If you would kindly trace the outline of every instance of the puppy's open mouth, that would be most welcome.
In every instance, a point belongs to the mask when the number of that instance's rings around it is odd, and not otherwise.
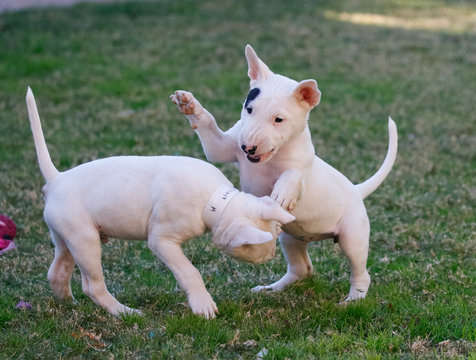
[[[255,163],[264,162],[270,158],[273,154],[274,150],[273,148],[272,150],[266,153],[258,155],[255,155],[247,154],[247,158],[250,162]]]

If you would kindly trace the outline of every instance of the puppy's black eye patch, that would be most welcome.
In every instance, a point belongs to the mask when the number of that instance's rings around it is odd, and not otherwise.
[[[254,100],[259,94],[260,93],[260,89],[258,88],[254,88],[252,89],[251,89],[247,96],[244,106],[247,110],[249,108],[248,106],[250,102]],[[250,113],[252,112],[250,111],[246,110]]]

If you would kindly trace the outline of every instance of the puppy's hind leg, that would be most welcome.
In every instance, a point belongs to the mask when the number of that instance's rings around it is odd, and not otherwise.
[[[368,218],[365,211],[359,216],[355,216],[350,217],[343,222],[342,230],[339,235],[339,243],[340,247],[350,262],[351,274],[351,286],[348,296],[344,301],[350,301],[365,298],[371,281],[370,276],[366,268],[368,255],[370,226]]]
[[[312,276],[313,268],[307,249],[308,243],[297,239],[286,233],[282,233],[279,238],[281,246],[286,260],[288,264],[286,274],[279,280],[273,284],[262,286],[257,286],[251,290],[257,292],[266,290],[275,291],[279,291],[290,285],[307,277]]]
[[[68,248],[72,253],[81,273],[83,291],[88,296],[98,305],[102,307],[111,314],[116,315],[123,313],[140,313],[140,311],[132,309],[120,303],[110,294],[105,285],[101,263],[101,243],[98,231],[93,227],[89,228],[83,223],[81,229],[75,229],[70,231],[72,234],[67,241]]]
[[[54,293],[58,298],[66,300],[74,300],[71,289],[70,281],[74,267],[74,260],[63,239],[53,231],[50,231],[52,240],[55,246],[55,257],[49,269],[47,277],[51,288]]]

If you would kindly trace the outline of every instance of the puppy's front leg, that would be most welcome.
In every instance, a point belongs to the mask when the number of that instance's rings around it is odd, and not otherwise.
[[[199,272],[185,256],[180,246],[176,241],[162,238],[149,239],[148,246],[167,266],[171,270],[179,284],[187,295],[189,304],[194,314],[201,315],[208,319],[213,318],[218,311],[217,307],[211,296],[206,289],[202,278]]]
[[[192,93],[185,91],[177,91],[170,97],[172,102],[176,104],[180,112],[185,115],[189,121],[191,126],[196,132],[199,137],[206,156],[208,161],[215,162],[237,162],[236,155],[237,151],[242,151],[238,147],[238,143],[234,134],[236,130],[236,126],[225,132],[218,127],[214,118],[194,97]]]
[[[292,211],[296,205],[297,201],[301,198],[303,187],[303,179],[302,174],[300,171],[293,169],[289,169],[282,173],[274,185],[273,190],[270,197],[279,203],[285,210]]]

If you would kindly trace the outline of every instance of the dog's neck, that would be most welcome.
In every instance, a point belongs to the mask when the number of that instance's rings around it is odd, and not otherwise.
[[[239,190],[231,186],[223,184],[218,187],[211,196],[206,206],[203,211],[203,218],[206,225],[209,229],[214,229],[218,223],[222,214],[229,203],[234,196],[239,193]]]

